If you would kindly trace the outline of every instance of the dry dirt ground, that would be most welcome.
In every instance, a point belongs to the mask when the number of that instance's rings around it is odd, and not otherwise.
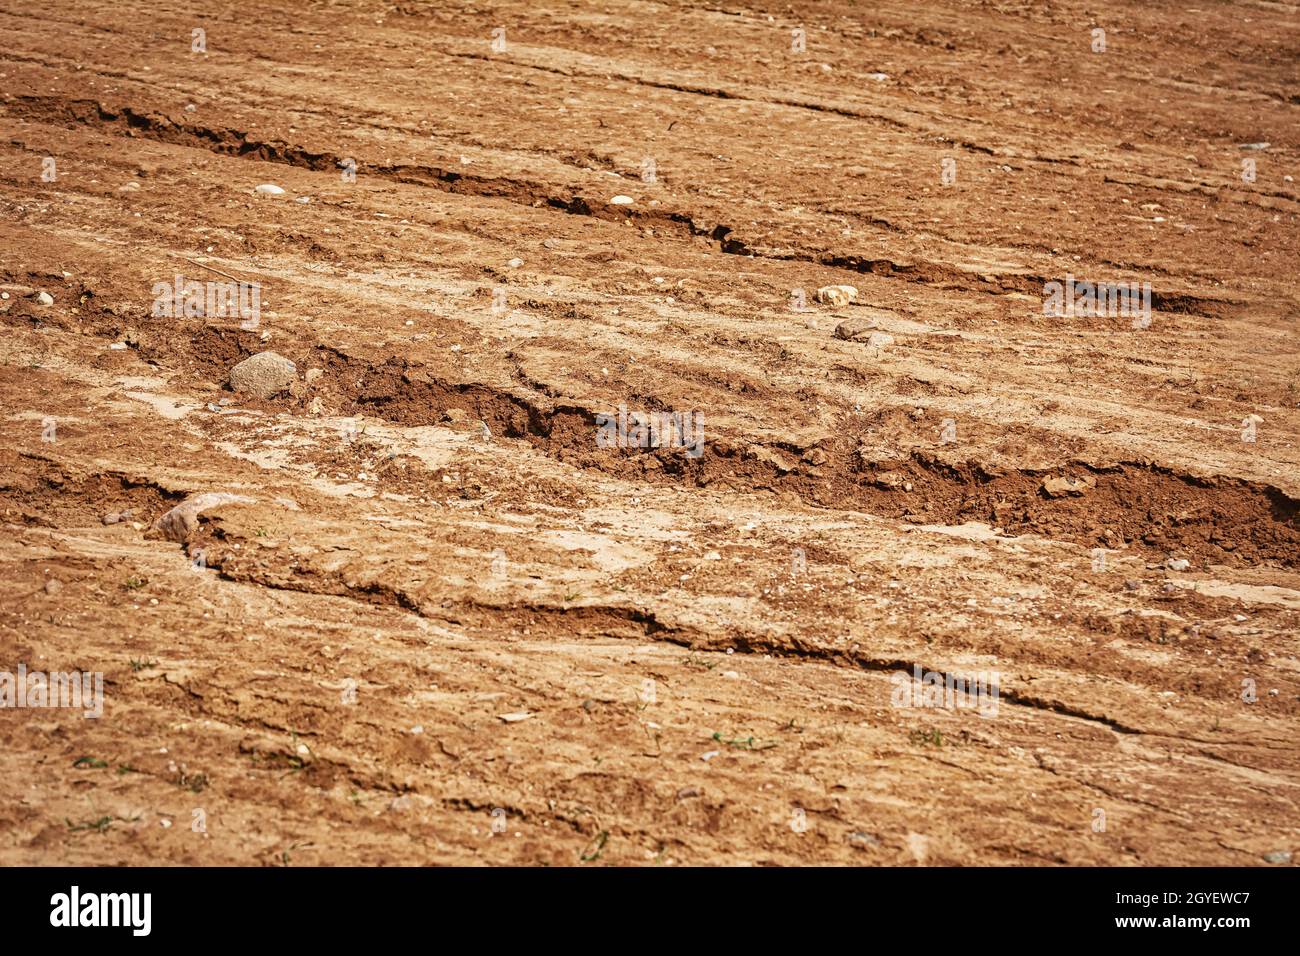
[[[1300,372],[1299,7],[1289,2],[834,2],[170,3],[0,3],[0,670],[102,672],[104,713],[17,707],[0,712],[0,864],[1285,864],[1300,842]],[[1066,278],[1151,283],[1150,327],[1121,316],[1043,316],[1044,284]],[[600,447],[595,417],[618,408],[699,414],[704,451]],[[258,327],[221,315],[155,316],[155,285],[239,279],[261,289]],[[996,710],[895,705],[899,674],[996,676]],[[231,389],[230,368],[267,349],[296,363],[289,390],[264,400]],[[190,495],[239,494],[171,537],[153,522]],[[813,291],[837,283],[857,287],[853,304],[820,303]]]

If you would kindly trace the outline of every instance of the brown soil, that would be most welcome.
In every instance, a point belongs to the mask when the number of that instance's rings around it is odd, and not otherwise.
[[[765,3],[231,4],[216,14],[181,5],[58,1],[0,11],[0,328],[0,669],[103,672],[104,717],[51,708],[0,712],[0,864],[1265,864],[1265,855],[1300,850],[1300,337],[1296,9],[1284,4],[1175,4]],[[155,283],[234,277],[261,284],[261,321],[151,317]],[[1152,284],[1153,321],[1043,315],[1043,284],[1066,278]],[[596,416],[618,409],[700,413],[704,452],[598,447]],[[947,675],[998,674],[998,712],[892,705],[897,675],[917,667]],[[262,401],[229,390],[229,368],[265,349],[297,363],[292,391]],[[181,543],[151,529],[159,515],[203,491],[255,498],[211,509]],[[819,304],[816,288],[855,285],[853,305]]]

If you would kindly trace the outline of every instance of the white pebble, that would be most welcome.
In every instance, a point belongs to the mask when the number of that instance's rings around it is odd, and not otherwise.
[[[273,184],[261,184],[255,187],[255,192],[260,194],[275,195],[283,194],[285,190],[277,185]]]

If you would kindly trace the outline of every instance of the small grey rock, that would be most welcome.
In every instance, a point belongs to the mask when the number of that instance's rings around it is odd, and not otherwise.
[[[268,351],[256,354],[233,367],[230,373],[230,384],[233,391],[249,393],[265,400],[287,390],[296,379],[296,366],[292,361],[274,352]]]
[[[34,297],[37,303],[42,306],[51,306],[55,303],[53,297],[48,293],[44,291],[40,291]]]
[[[1283,864],[1290,863],[1292,859],[1292,853],[1289,851],[1274,851],[1264,854],[1263,858],[1266,862],[1276,864]]]

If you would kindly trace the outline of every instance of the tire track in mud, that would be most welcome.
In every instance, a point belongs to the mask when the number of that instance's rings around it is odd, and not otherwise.
[[[977,461],[949,462],[933,452],[913,448],[904,458],[883,460],[865,450],[850,414],[836,437],[812,447],[759,445],[730,438],[705,439],[701,456],[688,459],[681,449],[601,449],[596,446],[596,414],[613,412],[570,400],[535,399],[482,383],[453,383],[395,358],[379,366],[322,346],[316,352],[357,410],[399,425],[428,425],[455,407],[484,420],[493,434],[525,440],[551,459],[629,480],[700,487],[715,485],[748,492],[791,492],[808,505],[932,524],[981,521],[1010,533],[1035,533],[1112,549],[1130,546],[1161,556],[1181,549],[1198,558],[1275,561],[1287,568],[1300,567],[1300,502],[1271,485],[1243,479],[1185,474],[1151,462],[1125,461],[1102,465],[1070,460],[1051,470],[1001,470]],[[1054,477],[1073,478],[1080,493],[1051,497],[1044,483]],[[669,411],[654,402],[645,411]]]
[[[562,606],[532,602],[494,603],[470,597],[421,599],[400,587],[380,581],[350,582],[339,572],[322,573],[298,566],[283,568],[261,564],[251,552],[237,551],[227,545],[245,540],[226,533],[219,515],[202,515],[197,531],[179,546],[189,556],[202,549],[206,567],[228,581],[290,593],[335,597],[414,614],[438,622],[477,629],[523,628],[570,635],[664,642],[690,650],[764,655],[850,667],[872,672],[937,673],[943,681],[964,678],[960,673],[930,666],[913,659],[875,657],[858,651],[809,642],[793,634],[782,640],[742,628],[729,628],[722,634],[707,632],[685,624],[665,622],[653,609],[602,604]],[[52,459],[24,456],[41,464],[45,498],[56,498],[54,510],[65,518],[95,513],[84,503],[89,489],[108,489],[97,500],[115,502],[128,493],[139,508],[141,496],[149,496],[153,508],[142,507],[139,517],[149,519],[193,493],[158,484],[148,478],[115,471],[81,475],[68,470]],[[999,688],[1000,697],[1009,703],[1102,725],[1120,734],[1150,733],[1114,718],[1056,699],[1051,700],[1007,688]],[[158,535],[156,543],[169,547],[172,543]]]
[[[806,97],[753,97],[737,91],[717,86],[706,86],[684,81],[673,82],[606,70],[598,72],[579,69],[569,69],[532,62],[524,62],[487,54],[442,50],[442,54],[449,57],[496,63],[572,78],[603,80],[615,79],[632,85],[721,99],[762,106],[778,106],[871,121],[906,133],[921,134],[928,132],[883,114],[853,107],[830,104]],[[961,142],[960,146],[992,155],[992,150]]]
[[[722,253],[777,262],[803,263],[974,294],[999,296],[1011,292],[1039,295],[1046,284],[1060,277],[1021,273],[1001,274],[991,283],[975,273],[934,261],[871,257],[829,250],[821,253],[803,250],[779,253],[751,245],[726,224],[699,222],[687,213],[614,207],[580,195],[560,196],[544,184],[519,179],[485,176],[433,166],[397,164],[379,165],[361,164],[359,172],[395,183],[432,188],[452,194],[503,200],[532,209],[542,208],[609,221],[630,220],[662,229],[661,238],[703,238],[716,243]],[[34,121],[128,133],[157,141],[255,161],[276,163],[316,172],[341,170],[349,157],[311,150],[288,143],[251,139],[247,132],[192,123],[125,105],[113,107],[94,100],[25,95],[0,104],[6,112]],[[1183,292],[1151,290],[1151,307],[1155,311],[1215,318],[1233,316],[1249,303]]]
[[[380,581],[353,582],[340,572],[321,573],[298,566],[284,568],[262,564],[251,551],[234,550],[229,544],[246,543],[242,536],[228,535],[219,514],[202,515],[198,530],[179,546],[188,555],[202,548],[206,567],[227,581],[289,593],[335,597],[414,614],[430,620],[470,628],[499,630],[511,627],[578,637],[602,637],[667,643],[694,651],[739,653],[809,661],[876,672],[913,674],[917,670],[938,674],[943,681],[964,679],[964,673],[931,666],[914,659],[877,657],[859,651],[828,646],[790,635],[782,640],[737,626],[718,633],[664,620],[653,609],[605,604],[562,606],[533,602],[500,604],[469,597],[422,599],[400,587]],[[77,478],[53,461],[27,456],[47,467],[43,470],[44,494],[65,503],[53,509],[65,517],[87,517],[83,501],[87,487],[107,487],[106,501],[124,494],[152,494],[158,514],[190,493],[122,472],[102,472]],[[1101,725],[1119,734],[1161,734],[1056,698],[1051,699],[1000,686],[999,696],[1008,703]],[[173,544],[160,536],[155,542],[169,548]]]
[[[680,448],[598,448],[596,415],[615,411],[576,399],[521,394],[487,383],[453,381],[424,366],[394,357],[378,362],[349,355],[327,344],[303,344],[292,355],[312,353],[337,392],[357,412],[407,427],[434,424],[455,408],[484,421],[493,435],[523,440],[553,461],[647,484],[792,494],[807,505],[840,511],[849,510],[917,524],[958,524],[976,520],[1009,534],[1037,534],[1106,550],[1134,549],[1163,559],[1174,552],[1190,559],[1222,563],[1271,561],[1291,570],[1300,567],[1300,500],[1267,483],[1225,476],[1198,476],[1146,461],[1119,461],[1102,465],[1073,459],[1051,469],[1002,469],[974,460],[954,461],[928,449],[913,448],[900,455],[884,455],[864,444],[871,421],[846,413],[834,436],[813,446],[759,444],[737,436],[709,437],[707,431],[699,458],[688,458]],[[136,345],[143,359],[174,369],[205,373],[221,382],[230,365],[262,349],[255,332],[226,334],[207,325],[196,330],[176,329]],[[123,320],[95,304],[91,292],[82,316],[92,334],[120,336]],[[1074,487],[1053,498],[1044,484],[1049,478],[1072,478]],[[674,412],[649,395],[639,412]]]
[[[963,672],[930,666],[906,657],[883,657],[828,646],[793,635],[773,636],[736,627],[704,630],[673,624],[651,610],[607,605],[563,606],[536,603],[498,604],[473,599],[421,600],[403,589],[380,582],[358,585],[347,581],[341,573],[305,574],[299,568],[267,567],[248,551],[235,551],[225,545],[247,539],[226,534],[220,513],[203,519],[200,532],[190,539],[187,548],[203,547],[211,570],[230,582],[307,595],[327,595],[371,605],[389,607],[432,619],[484,630],[526,627],[543,637],[554,634],[662,642],[693,650],[709,652],[733,651],[794,661],[801,660],[872,672],[912,674],[918,669],[943,681],[967,679]],[[1012,706],[1050,713],[1127,736],[1161,736],[1179,740],[1193,739],[1144,727],[1138,722],[1056,696],[1050,698],[1000,686],[999,698]],[[184,710],[248,729],[221,687],[214,700],[190,686],[174,684],[183,697],[144,695],[159,707],[179,704]],[[324,787],[340,776],[368,789],[386,788],[385,779],[351,761],[320,758],[312,772]],[[188,494],[177,486],[168,487],[125,472],[104,472],[90,477],[126,492],[153,492],[160,508]],[[73,482],[74,471],[66,470],[46,481],[49,495],[81,497],[85,491]],[[37,456],[25,456],[53,467],[57,462]],[[157,542],[167,549],[171,542]]]
[[[193,538],[184,546],[186,550],[202,546],[208,567],[230,581],[296,593],[326,595],[409,611],[431,620],[469,627],[544,629],[574,637],[590,636],[663,642],[694,651],[719,652],[726,650],[758,656],[768,655],[786,660],[804,660],[873,672],[913,674],[917,671],[938,674],[941,681],[965,681],[967,674],[922,664],[919,660],[873,657],[868,654],[810,643],[793,636],[788,640],[778,640],[742,629],[724,636],[711,635],[688,625],[664,623],[653,610],[611,605],[558,606],[531,602],[496,604],[468,598],[445,602],[420,601],[400,588],[376,582],[360,585],[347,583],[339,574],[305,576],[298,567],[281,574],[227,549],[213,547],[211,542],[226,540],[219,523],[205,523],[206,536]],[[1140,735],[1150,733],[1115,718],[1064,702],[999,686],[1000,698],[1014,705],[1052,713],[1105,727],[1119,734]]]

